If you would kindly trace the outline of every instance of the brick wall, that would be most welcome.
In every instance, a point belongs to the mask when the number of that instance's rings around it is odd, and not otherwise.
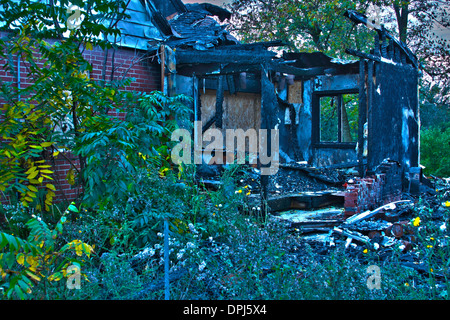
[[[376,173],[374,175],[364,178],[355,178],[348,181],[345,193],[344,212],[346,217],[361,213],[367,210],[371,210],[388,203],[401,200],[402,188],[402,178],[400,166],[395,162],[391,162],[387,161],[379,166]]]
[[[149,92],[156,90],[161,90],[160,83],[160,66],[156,57],[144,51],[127,48],[119,48],[114,52],[109,50],[105,69],[106,81],[111,81],[111,73],[114,68],[114,79],[122,79],[123,77],[136,78],[130,85],[124,89],[128,91]],[[54,164],[54,184],[57,189],[55,201],[73,201],[81,191],[72,187],[66,180],[67,174],[71,167],[71,163],[79,168],[79,163],[78,159],[69,153],[65,153],[66,159],[60,154]],[[91,50],[85,50],[84,55],[85,59],[92,64],[93,70],[89,76],[94,80],[102,80],[102,74],[105,64],[105,52],[98,48]],[[18,84],[18,77],[7,70],[2,69],[6,62],[5,58],[0,58],[0,78],[4,81],[12,82],[15,88]],[[27,78],[27,65],[21,61],[20,66],[20,85],[22,89],[31,84],[32,80]],[[112,109],[109,114],[123,119],[125,114]],[[15,67],[15,72],[17,72],[17,55],[12,57]],[[2,120],[2,114],[0,111],[0,123]],[[0,196],[3,202],[8,201]],[[0,99],[0,104],[6,103]],[[66,160],[68,157],[70,161]]]

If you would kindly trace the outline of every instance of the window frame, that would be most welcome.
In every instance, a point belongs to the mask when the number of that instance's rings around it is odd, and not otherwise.
[[[328,142],[320,141],[321,128],[321,124],[320,119],[321,113],[320,98],[325,97],[331,96],[335,96],[347,94],[358,94],[358,101],[359,99],[359,91],[356,87],[355,89],[338,90],[334,90],[320,91],[313,92],[312,99],[312,146],[315,148],[332,148],[349,149],[353,149],[356,147],[359,137],[356,137],[356,141],[352,142],[342,142],[338,141],[334,142]],[[341,125],[339,120],[338,125],[338,139],[341,139],[340,135],[340,131]],[[338,112],[339,116],[340,114],[339,110]]]

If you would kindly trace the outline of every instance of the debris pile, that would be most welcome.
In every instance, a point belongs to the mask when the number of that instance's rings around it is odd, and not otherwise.
[[[369,210],[347,217],[343,208],[329,208],[313,211],[299,211],[279,214],[275,217],[288,222],[293,231],[305,236],[305,240],[309,240],[331,246],[335,245],[337,241],[345,241],[345,247],[363,245],[363,246],[375,249],[397,245],[405,252],[410,250],[415,240],[414,231],[411,226],[410,215],[414,202],[410,200],[401,200],[384,205],[373,210]]]
[[[346,247],[351,244],[354,239],[372,248],[377,249],[381,247],[389,247],[397,244],[404,252],[411,249],[412,244],[415,240],[414,231],[410,225],[410,220],[407,214],[411,212],[414,203],[410,200],[400,200],[382,206],[374,210],[369,210],[359,214],[352,216],[345,220],[342,225],[331,230],[330,234],[339,234],[346,237]]]
[[[380,164],[377,169],[375,174],[371,176],[362,178],[356,177],[350,180],[345,184],[346,188],[345,195],[345,213],[346,217],[349,217],[367,210],[373,209],[379,206],[400,200],[402,195],[402,180],[400,167],[398,163],[387,159]]]

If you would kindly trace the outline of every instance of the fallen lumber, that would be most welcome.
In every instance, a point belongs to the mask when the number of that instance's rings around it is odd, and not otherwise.
[[[327,191],[307,192],[303,193],[286,195],[275,197],[269,198],[268,203],[269,208],[272,212],[281,211],[286,211],[292,209],[310,209],[327,207],[333,205],[338,205],[343,203],[343,196],[338,195],[333,191]]]
[[[371,245],[370,238],[359,233],[360,232],[351,231],[335,227],[332,231],[339,234],[353,239],[364,243],[368,245]]]
[[[349,217],[344,223],[344,225],[352,224],[365,219],[368,219],[374,216],[379,213],[383,210],[392,210],[396,208],[398,203],[408,203],[413,202],[410,200],[403,200],[399,201],[393,202],[382,206],[374,210],[370,211],[366,211],[360,214]]]
[[[328,228],[336,226],[341,224],[342,222],[343,221],[336,219],[332,219],[334,220],[311,220],[299,222],[292,222],[291,225],[292,228],[304,229],[308,229],[315,228],[313,229],[320,228]]]

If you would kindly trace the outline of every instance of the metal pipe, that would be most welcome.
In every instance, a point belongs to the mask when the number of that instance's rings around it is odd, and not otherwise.
[[[18,91],[20,91],[21,87],[21,67],[20,54],[18,54],[17,57],[17,85]],[[19,102],[20,101],[21,97],[19,92],[18,98]]]
[[[166,217],[164,220],[164,270],[165,296],[165,300],[170,300],[170,289],[169,268],[169,231],[168,220]]]

